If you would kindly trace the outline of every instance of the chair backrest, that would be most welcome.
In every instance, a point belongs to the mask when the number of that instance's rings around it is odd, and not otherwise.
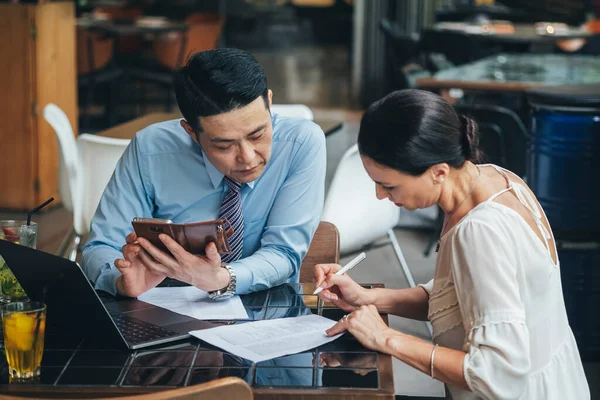
[[[304,283],[311,283],[313,279],[313,268],[315,264],[332,263],[339,263],[340,257],[340,242],[339,233],[335,225],[329,222],[321,221],[315,233],[308,251],[303,260],[301,265],[299,282]]]
[[[78,75],[84,75],[94,71],[97,71],[108,65],[112,58],[114,43],[114,39],[102,35],[97,33],[87,31],[86,29],[79,27],[77,29],[77,71]]]
[[[93,400],[163,400],[167,399],[174,400],[219,400],[224,399],[249,400],[253,400],[253,393],[251,388],[246,382],[239,378],[235,377],[227,377],[196,385],[173,389],[163,390],[137,395],[130,395],[124,396],[101,398],[90,396],[90,391],[84,391],[78,397],[74,391],[72,396],[68,398],[88,399]],[[4,400],[22,400],[31,399],[30,397],[8,396],[0,396]]]
[[[108,137],[87,134],[83,134],[78,137],[77,141],[82,168],[81,169],[81,178],[85,183],[85,187],[82,193],[81,206],[82,206],[81,221],[82,231],[77,233],[81,235],[89,232],[91,220],[95,212],[103,192],[113,173],[117,163],[123,154],[130,141],[129,139],[119,139]]]
[[[322,220],[331,222],[337,227],[340,237],[340,250],[342,254],[356,250],[373,242],[384,235],[397,224],[401,210],[388,200],[378,200],[375,191],[375,185],[364,169],[356,144],[344,154],[338,165],[331,183],[325,202]]]
[[[217,47],[219,42],[224,24],[224,18],[218,14],[202,12],[193,12],[185,18],[185,22],[189,27],[185,33],[171,33],[160,36],[153,43],[153,50],[156,60],[161,64],[172,70],[178,69],[188,56],[194,53],[213,49]],[[182,45],[186,46],[182,49]]]
[[[78,195],[76,188],[79,183],[78,179],[79,169],[79,158],[75,135],[67,116],[57,105],[50,103],[44,107],[43,112],[44,119],[51,125],[55,132],[57,138],[59,154],[59,190],[62,198],[63,206],[69,211],[74,213],[74,205],[77,201],[74,197]]]
[[[312,111],[308,106],[301,104],[271,104],[271,112],[273,112],[286,117],[295,118],[299,118],[306,119],[312,121],[314,120],[314,116]]]
[[[454,107],[458,113],[471,117],[477,121],[480,131],[480,145],[486,156],[487,161],[498,165],[508,169],[521,177],[525,177],[528,132],[518,115],[511,110],[502,107],[491,105],[458,105]]]
[[[93,13],[96,15],[103,15],[109,19],[115,21],[121,20],[126,21],[134,21],[143,16],[143,12],[142,8],[125,6],[121,7],[108,6],[106,7],[95,7]],[[142,39],[141,35],[120,35],[118,42],[117,50],[119,54],[130,55],[139,54],[142,46]]]
[[[116,400],[161,400],[165,399],[176,400],[219,400],[224,399],[253,400],[253,393],[251,388],[246,382],[239,378],[235,377],[224,378],[192,386],[133,396],[120,397]]]

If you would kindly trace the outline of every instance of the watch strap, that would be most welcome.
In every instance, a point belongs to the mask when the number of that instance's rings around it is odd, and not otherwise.
[[[227,299],[235,295],[236,289],[237,278],[235,273],[231,267],[227,265],[223,264],[222,267],[226,269],[230,276],[229,286],[217,290],[208,292],[209,298],[216,300],[222,300]]]

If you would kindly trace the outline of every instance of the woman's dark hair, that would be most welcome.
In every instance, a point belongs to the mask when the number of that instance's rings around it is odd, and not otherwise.
[[[237,49],[223,48],[196,53],[190,57],[185,67],[181,68],[176,75],[174,86],[178,105],[183,116],[197,134],[202,131],[198,117],[203,117],[221,114],[248,105],[260,96],[264,99],[266,108],[268,105],[268,91],[266,75],[261,65],[250,53]]]
[[[478,162],[482,154],[479,148],[479,136],[476,122],[469,118],[458,115],[450,104],[439,96],[427,91],[408,89],[394,92],[374,103],[368,108],[362,119],[358,139],[359,152],[380,164],[414,176],[422,175],[427,169],[436,164],[445,163],[455,168],[462,167],[466,160]]]

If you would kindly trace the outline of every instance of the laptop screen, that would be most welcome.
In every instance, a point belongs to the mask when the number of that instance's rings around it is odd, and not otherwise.
[[[125,341],[109,315],[97,294],[78,264],[67,259],[6,241],[0,239],[0,253],[31,300],[44,302],[47,306],[47,333],[71,336],[97,336],[108,347],[127,348]]]

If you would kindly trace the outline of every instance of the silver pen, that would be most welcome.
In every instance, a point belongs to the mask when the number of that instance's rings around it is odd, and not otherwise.
[[[366,258],[366,254],[362,251],[361,253],[336,272],[335,275],[342,275],[352,269]],[[323,287],[319,286],[313,293],[313,295],[315,295],[319,293],[323,290]]]

